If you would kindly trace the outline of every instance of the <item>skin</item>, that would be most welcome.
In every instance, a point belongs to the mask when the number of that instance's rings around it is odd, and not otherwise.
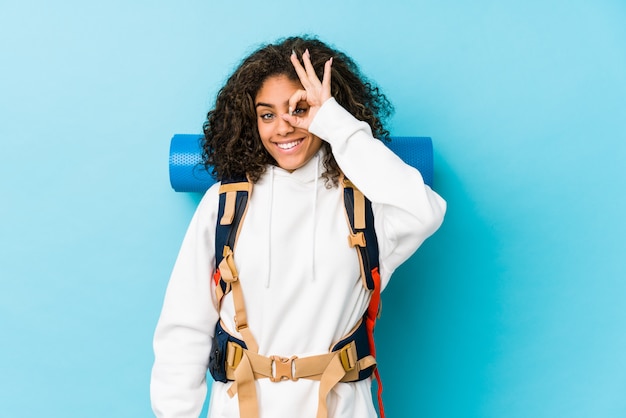
[[[310,61],[310,56],[308,50],[302,55],[304,66],[293,53],[290,59],[301,82],[297,82],[284,75],[272,76],[266,79],[256,95],[255,104],[257,115],[257,124],[260,137],[265,148],[275,160],[278,166],[289,171],[293,171],[305,165],[318,151],[322,144],[322,140],[308,131],[310,125],[315,115],[324,102],[330,98],[330,71],[332,63],[332,59],[325,64],[323,80],[319,80]]]

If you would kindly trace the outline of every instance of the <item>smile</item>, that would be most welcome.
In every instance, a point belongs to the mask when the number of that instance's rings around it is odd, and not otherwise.
[[[277,143],[276,146],[281,149],[284,150],[288,150],[293,148],[303,142],[303,139],[299,139],[291,142],[285,143]]]

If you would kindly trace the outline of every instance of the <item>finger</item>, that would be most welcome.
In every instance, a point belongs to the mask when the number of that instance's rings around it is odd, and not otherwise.
[[[308,82],[308,78],[306,72],[306,71],[300,62],[295,51],[292,51],[292,53],[290,57],[290,59],[299,78],[301,83],[306,89],[306,87],[309,83]]]
[[[301,128],[304,126],[301,126],[303,122],[299,119],[302,119],[297,117],[289,114],[282,114],[281,117],[284,120],[292,126],[296,128]]]
[[[307,115],[303,117],[298,115],[294,115],[287,113],[280,115],[280,117],[294,127],[297,128],[308,130],[309,126],[311,122],[311,118]]]
[[[293,112],[297,107],[298,103],[307,101],[307,94],[306,90],[297,90],[297,91],[293,93],[288,102],[289,107],[288,112],[290,116],[293,116]]]
[[[322,83],[323,101],[328,98],[330,98],[331,86],[331,71],[333,58],[332,57],[325,63]]]
[[[307,76],[312,85],[317,86],[321,85],[320,84],[319,78],[318,78],[314,68],[311,62],[310,55],[310,53],[307,48],[302,56],[305,70],[306,70]]]

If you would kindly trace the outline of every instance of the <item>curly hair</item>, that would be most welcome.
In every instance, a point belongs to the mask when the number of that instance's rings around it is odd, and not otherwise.
[[[296,36],[282,39],[276,43],[262,46],[244,59],[217,94],[214,108],[208,112],[206,120],[203,125],[202,157],[205,168],[218,180],[247,176],[254,182],[258,181],[269,164],[277,164],[263,146],[258,132],[255,99],[265,80],[272,76],[283,75],[292,80],[300,82],[290,59],[293,50],[300,57],[307,48],[318,77],[322,79],[325,62],[332,57],[331,78],[331,94],[337,102],[356,118],[369,124],[374,136],[382,140],[389,140],[389,133],[384,124],[394,111],[392,105],[376,85],[363,76],[355,62],[343,52],[334,49],[312,36]],[[323,142],[326,152],[323,175],[328,186],[337,185],[340,171],[328,144]]]

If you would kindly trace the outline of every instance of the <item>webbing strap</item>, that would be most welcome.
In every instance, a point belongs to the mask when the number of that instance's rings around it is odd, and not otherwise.
[[[252,182],[244,177],[227,180],[222,180],[219,191],[220,195],[220,206],[218,212],[219,221],[216,227],[216,262],[218,266],[215,273],[214,278],[216,285],[216,297],[220,302],[224,295],[232,291],[235,314],[234,322],[249,350],[258,351],[258,345],[249,328],[243,294],[236,267],[233,253],[239,233],[240,227],[247,211],[247,206],[252,190]],[[218,252],[220,247],[224,249],[220,258]]]
[[[362,192],[353,186],[354,202],[354,229],[363,229],[366,227],[365,210],[365,198]]]
[[[224,179],[220,185],[219,193],[232,192],[243,191],[247,192],[251,191],[251,186],[249,182],[244,177],[239,179],[233,180],[228,182]]]
[[[327,418],[328,414],[327,401],[327,396],[330,391],[342,378],[346,374],[339,356],[335,355],[332,359],[327,368],[325,369],[320,382],[318,397],[318,409],[316,417],[319,418]]]
[[[241,362],[235,371],[235,378],[238,383],[237,389],[240,391],[239,396],[239,401],[240,417],[258,418],[258,407],[256,391],[256,385],[254,379],[253,370],[248,357],[244,352]],[[227,391],[231,397],[235,395],[231,393],[232,387]]]
[[[235,211],[236,196],[237,192],[226,192],[225,204],[222,218],[220,220],[220,225],[230,225],[234,219]]]
[[[235,310],[235,316],[234,320],[237,330],[242,336],[249,350],[256,352],[258,351],[258,345],[248,326],[247,316],[243,294],[236,267],[234,261],[233,253],[230,247],[226,245],[223,251],[223,258],[219,266],[219,270],[221,273],[221,279],[230,285],[233,297],[233,302]]]
[[[379,253],[374,224],[373,213],[371,203],[355,185],[348,179],[344,177],[340,180],[343,187],[343,193],[345,213],[350,232],[348,237],[349,245],[357,250],[363,283],[370,290],[374,290],[374,281],[371,275],[371,271],[378,266],[378,257]]]
[[[238,192],[244,192],[248,195],[251,189],[250,183],[246,181],[239,181],[232,183],[224,183],[220,185],[219,194],[225,194],[225,199],[223,215],[220,219],[220,225],[231,225],[235,217],[236,203]]]

